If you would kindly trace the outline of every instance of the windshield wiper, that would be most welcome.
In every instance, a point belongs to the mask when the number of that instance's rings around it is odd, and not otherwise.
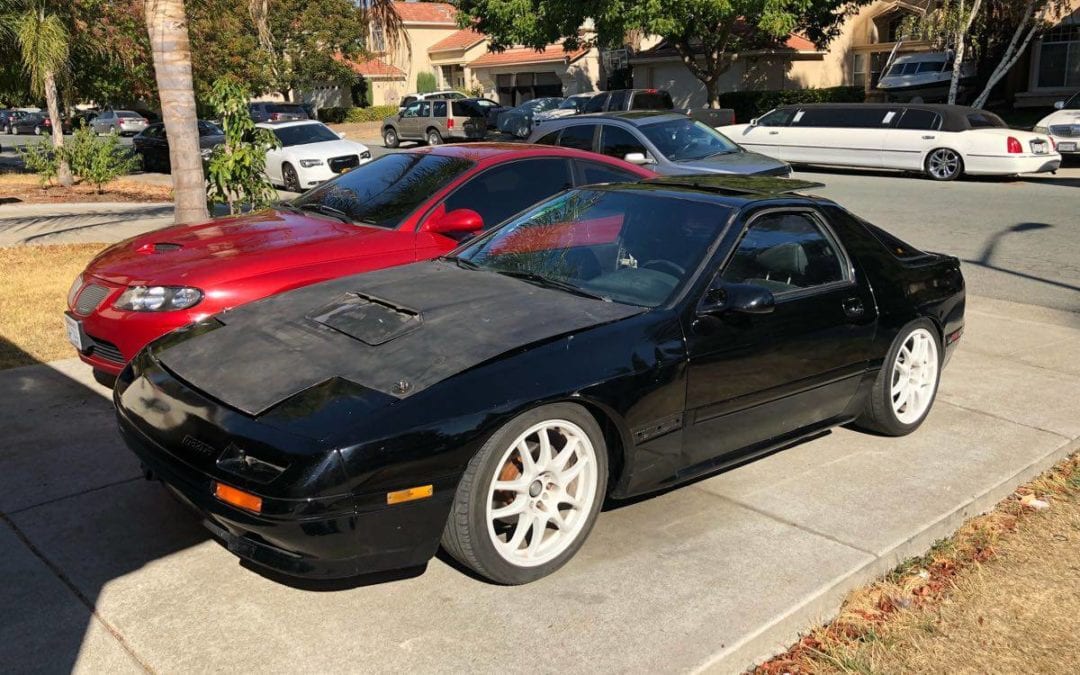
[[[535,273],[515,270],[492,269],[497,273],[516,278],[544,287],[562,290],[577,295],[606,302],[612,302],[609,297],[590,292],[571,283],[543,276]]]
[[[348,224],[355,224],[356,222],[344,212],[338,209],[319,203],[307,203],[299,205],[291,202],[281,202],[276,207],[290,212],[297,213],[315,213],[339,220]]]
[[[474,270],[481,269],[480,265],[470,260],[454,256],[442,256],[437,259],[443,261],[452,262],[460,268]]]

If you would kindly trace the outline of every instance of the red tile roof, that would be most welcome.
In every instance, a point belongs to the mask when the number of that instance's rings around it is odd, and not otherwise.
[[[454,6],[448,3],[426,2],[393,2],[394,10],[404,23],[456,24],[456,10]]]
[[[435,52],[467,49],[474,46],[487,38],[485,35],[470,28],[466,28],[457,31],[444,38],[428,48],[428,53]]]
[[[816,51],[817,49],[816,45],[811,41],[805,37],[792,33],[785,42],[784,45],[789,48],[798,51]]]
[[[334,57],[346,64],[355,72],[366,77],[374,77],[403,78],[406,76],[404,71],[377,58],[371,58],[360,61],[351,61],[340,55]]]
[[[507,49],[501,52],[490,52],[469,63],[472,68],[483,67],[561,62],[562,61],[572,62],[582,57],[588,52],[587,47],[568,52],[564,50],[562,44],[552,44],[539,51],[529,47],[518,47]]]

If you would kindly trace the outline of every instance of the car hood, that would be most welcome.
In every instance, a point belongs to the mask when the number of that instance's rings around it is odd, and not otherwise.
[[[1053,125],[1080,125],[1080,110],[1059,110],[1045,117],[1038,122],[1036,126],[1043,127],[1047,127]]]
[[[590,299],[490,272],[459,269],[455,264],[434,261],[333,280],[275,296],[214,317],[223,325],[187,341],[166,340],[156,358],[179,378],[213,398],[250,415],[261,415],[285,400],[332,380],[343,380],[401,400],[448,378],[517,348],[643,313],[644,308]]]
[[[728,154],[718,155],[700,160],[686,161],[660,165],[654,168],[658,173],[670,174],[692,174],[699,173],[738,174],[745,175],[766,172],[773,172],[789,166],[784,162],[758,153],[744,151]]]
[[[308,158],[328,158],[351,154],[359,154],[369,149],[362,144],[343,139],[284,147],[280,150],[291,154]]]
[[[239,278],[317,264],[357,255],[361,251],[367,250],[374,254],[382,250],[382,240],[400,236],[396,231],[344,223],[336,220],[270,209],[238,217],[215,219],[202,224],[173,226],[146,233],[111,246],[92,260],[86,270],[87,274],[121,285],[191,285],[206,290],[222,280]]]

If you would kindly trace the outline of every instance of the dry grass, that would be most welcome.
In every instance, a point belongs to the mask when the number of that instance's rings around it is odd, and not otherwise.
[[[66,296],[72,282],[95,254],[103,248],[105,244],[71,244],[64,245],[0,247],[0,328],[0,369],[8,368],[75,356],[75,351],[67,340],[62,315],[66,308]]]
[[[925,557],[905,563],[886,578],[850,594],[835,621],[808,634],[787,653],[757,668],[759,673],[1052,673],[1080,671],[1080,457],[1079,453],[1021,489],[990,513],[968,521],[954,536],[937,544]],[[1032,494],[1050,503],[1049,509],[1037,512],[1020,503],[1021,496]]]
[[[16,202],[31,203],[106,202],[165,202],[172,201],[172,190],[170,185],[148,183],[128,178],[119,178],[103,186],[103,192],[98,194],[94,185],[82,181],[66,188],[55,185],[42,189],[36,176],[32,174],[9,173],[0,175],[0,204]]]
[[[329,125],[334,131],[346,133],[349,140],[361,142],[365,140],[381,139],[382,131],[382,122],[376,120],[375,122],[347,123],[333,124]]]

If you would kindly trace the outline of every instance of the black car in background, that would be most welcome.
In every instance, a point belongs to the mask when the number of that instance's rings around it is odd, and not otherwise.
[[[535,115],[557,109],[566,100],[561,97],[542,97],[527,101],[514,108],[506,110],[499,115],[497,125],[499,131],[524,139],[528,136],[532,129]]]
[[[262,123],[276,121],[295,121],[313,119],[304,105],[288,103],[262,102],[253,102],[248,105],[249,112],[253,121],[257,123]]]
[[[0,129],[6,134],[11,135],[16,133],[14,125],[19,119],[29,114],[23,111],[13,110],[0,110]]]
[[[9,134],[22,134],[45,135],[51,134],[52,127],[52,123],[47,113],[45,111],[36,113],[26,113],[9,121]],[[63,133],[70,133],[70,127],[66,119],[62,119],[61,124]]]
[[[585,105],[584,113],[632,111],[671,111],[683,113],[712,127],[722,126],[735,123],[734,109],[722,108],[717,109],[707,108],[676,108],[669,91],[657,89],[625,89],[601,92],[592,97]]]
[[[113,393],[121,433],[147,470],[198,511],[205,526],[236,555],[260,565],[303,577],[338,577],[425,564],[440,545],[464,566],[500,584],[524,584],[556,571],[582,547],[607,496],[627,498],[669,488],[850,423],[886,436],[912,433],[930,413],[943,367],[955,351],[964,326],[965,290],[959,259],[914,248],[827,200],[791,192],[820,185],[773,178],[723,178],[694,176],[580,187],[561,192],[436,260],[327,281],[242,306],[166,335],[146,348],[120,374]]]
[[[140,156],[143,171],[169,173],[170,169],[169,147],[166,130],[163,123],[156,123],[150,125],[144,130],[135,136],[133,140],[134,152]],[[224,131],[211,121],[198,120],[200,152],[204,163],[209,159],[210,155],[215,147],[224,143]]]

